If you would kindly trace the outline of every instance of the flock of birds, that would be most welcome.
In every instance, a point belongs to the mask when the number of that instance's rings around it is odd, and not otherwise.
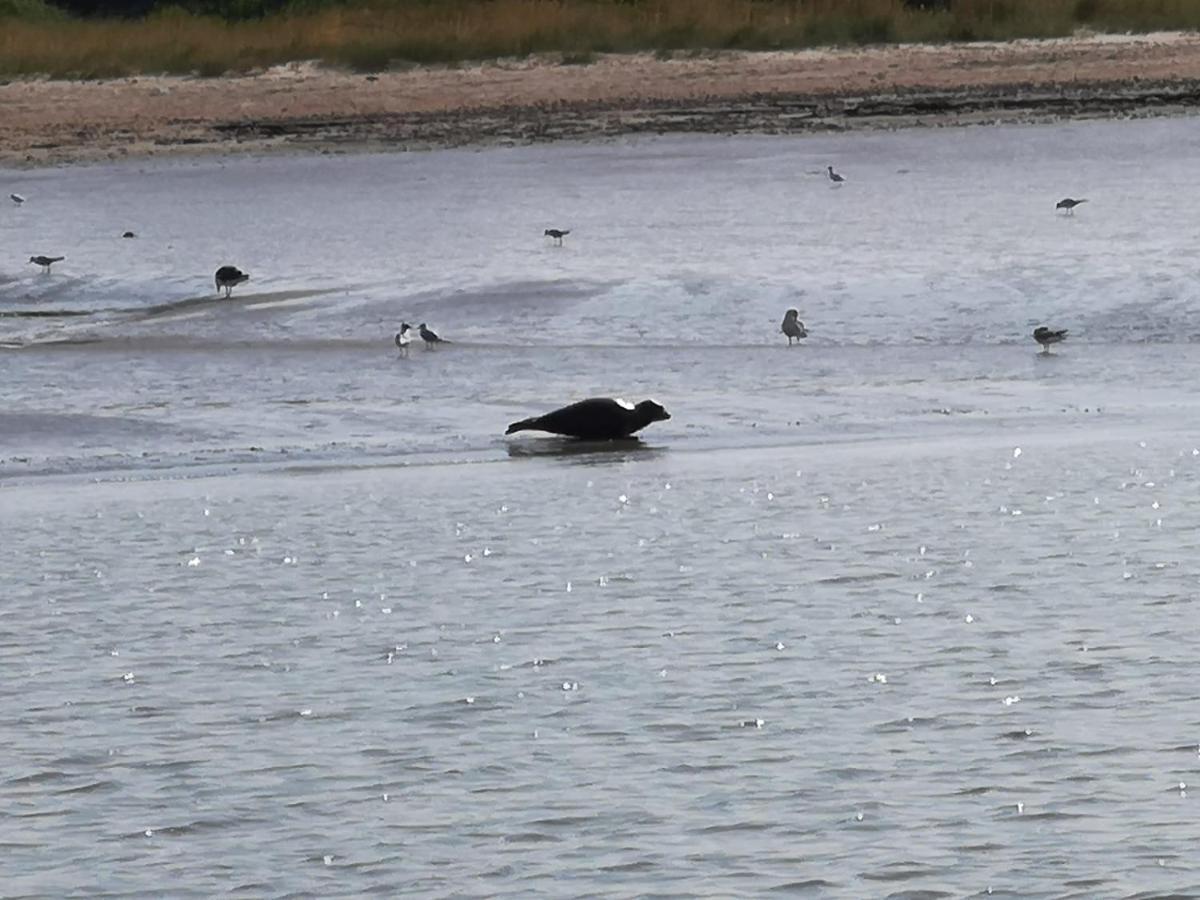
[[[1034,340],[1041,346],[1043,354],[1049,354],[1051,345],[1064,341],[1069,333],[1067,329],[1054,329],[1044,326],[1038,326],[1033,333]],[[795,340],[808,336],[803,324],[798,319],[798,310],[788,309],[781,326],[781,330],[788,337],[789,347]],[[1056,203],[1055,209],[1064,211],[1066,216],[1073,216],[1077,207],[1087,202],[1086,198],[1079,199],[1066,197]],[[826,166],[827,176],[833,187],[839,187],[846,183],[846,178],[830,166]]]
[[[785,313],[780,330],[788,338],[788,345],[792,346],[809,335],[804,324],[799,318],[799,310],[790,307]],[[1041,346],[1043,354],[1049,354],[1051,345],[1064,341],[1069,333],[1067,329],[1054,329],[1039,325],[1033,332],[1033,339]],[[395,335],[394,341],[402,357],[407,357],[412,339],[408,332],[412,329],[408,323],[402,323],[400,332]],[[419,327],[420,335],[427,349],[432,349],[439,343],[449,343],[430,331],[423,322]],[[1085,199],[1064,198],[1057,203],[1055,209],[1064,211],[1066,215],[1074,215],[1075,208],[1088,201]],[[550,228],[544,230],[543,235],[552,238],[557,246],[562,246],[564,237],[570,234],[570,230]],[[826,169],[828,179],[834,187],[839,187],[846,183],[846,178],[829,165]]]
[[[636,405],[614,398],[591,398],[553,411],[542,416],[518,421],[509,426],[506,434],[527,430],[540,430],[576,438],[609,440],[627,438],[648,424],[671,417],[656,401],[646,400]],[[214,282],[218,294],[230,298],[234,288],[250,279],[249,274],[232,265],[222,265],[215,271]],[[791,346],[807,337],[808,333],[795,308],[788,308],[779,328]],[[1069,330],[1039,326],[1033,330],[1033,337],[1046,355],[1052,346],[1065,340]],[[411,324],[403,321],[393,340],[402,357],[407,357],[413,340]],[[428,351],[448,342],[422,323],[417,326],[417,333]],[[65,260],[64,256],[33,255],[28,261],[41,267],[44,274],[49,274],[52,264]],[[1067,197],[1059,201],[1054,208],[1072,217],[1076,208],[1088,200]],[[571,233],[569,229],[548,228],[542,233],[560,247],[565,237]],[[848,180],[830,165],[825,170],[832,187],[841,188]],[[9,197],[18,207],[26,203],[26,197],[12,192]],[[125,231],[122,238],[135,238],[134,231]]]

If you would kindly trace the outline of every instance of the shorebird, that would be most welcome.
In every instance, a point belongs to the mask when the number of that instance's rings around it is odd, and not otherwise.
[[[793,345],[793,341],[807,337],[807,332],[802,322],[798,320],[798,310],[791,308],[786,311],[781,327],[781,331],[788,337],[789,346]]]
[[[570,234],[570,230],[552,229],[545,229],[544,235],[553,238],[558,246],[562,246],[563,239],[566,235]]]
[[[51,265],[56,262],[61,261],[66,257],[50,257],[42,255],[30,256],[29,262],[34,263],[42,267],[44,273],[49,273]]]
[[[122,234],[122,238],[129,239],[135,238],[136,234],[132,231],[126,231]]]
[[[1086,198],[1082,199],[1064,198],[1057,203],[1055,208],[1065,210],[1065,214],[1073,216],[1075,207],[1084,203],[1088,202]]]
[[[419,333],[421,338],[425,343],[427,349],[431,349],[437,344],[450,342],[441,338],[434,332],[428,328],[424,322],[419,325]]]
[[[1041,345],[1043,354],[1049,354],[1051,345],[1065,340],[1068,334],[1068,330],[1064,329],[1060,330],[1054,330],[1044,326],[1040,326],[1034,329],[1033,336],[1036,342]]]
[[[411,327],[407,322],[402,322],[400,331],[395,335],[394,342],[400,352],[400,357],[407,357],[409,352],[409,346],[412,340],[408,333]]]
[[[225,297],[230,298],[232,289],[237,285],[249,280],[250,276],[232,265],[224,265],[216,270],[214,281],[219,295],[222,289],[225,291]]]
[[[25,199],[22,195],[15,193],[10,193],[10,198],[15,204],[20,205],[24,203]]]
[[[828,178],[835,185],[844,183],[846,180],[843,176],[836,172],[834,170],[832,166],[827,166]]]

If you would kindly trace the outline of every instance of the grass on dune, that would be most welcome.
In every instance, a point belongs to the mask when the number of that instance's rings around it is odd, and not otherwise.
[[[0,74],[86,78],[148,73],[219,75],[297,60],[316,60],[361,71],[378,71],[397,64],[458,62],[558,52],[569,62],[585,63],[601,52],[742,49],[754,50],[921,41],[978,40],[1065,36],[1081,26],[1113,31],[1200,28],[1200,3],[1195,0],[952,0],[951,10],[909,9],[899,0],[442,0],[378,0],[360,5],[300,8],[246,21],[229,21],[168,9],[138,20],[70,19],[38,0],[0,0]]]

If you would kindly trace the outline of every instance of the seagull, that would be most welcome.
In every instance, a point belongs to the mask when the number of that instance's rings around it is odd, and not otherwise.
[[[432,349],[437,343],[450,343],[441,338],[434,332],[428,328],[424,322],[419,325],[419,332],[420,336],[426,345],[426,349]]]
[[[570,234],[570,230],[552,229],[545,229],[544,235],[553,238],[558,246],[562,246],[563,239],[566,235]]]
[[[798,320],[798,310],[791,308],[786,311],[781,327],[781,331],[788,337],[789,347],[793,344],[793,339],[799,339],[807,337],[807,332],[802,322]]]
[[[1065,198],[1056,203],[1056,210],[1061,209],[1066,211],[1066,215],[1074,215],[1074,209],[1079,205],[1088,202],[1086,198],[1082,199]]]
[[[394,341],[400,352],[400,357],[407,357],[409,352],[409,346],[412,340],[408,333],[411,327],[407,322],[402,322],[400,331],[395,336]]]
[[[840,184],[845,182],[846,180],[843,176],[833,170],[833,166],[827,166],[829,180],[834,184]]]
[[[10,198],[15,204],[20,205],[25,202],[25,198],[21,195],[17,193],[10,193]]]
[[[1040,326],[1034,329],[1033,336],[1036,342],[1041,345],[1043,354],[1049,354],[1051,345],[1065,340],[1068,334],[1068,330],[1064,329],[1060,330],[1054,330],[1044,326]]]
[[[218,294],[224,289],[226,298],[230,298],[232,289],[239,284],[249,280],[250,276],[232,265],[223,265],[215,272],[214,280]]]
[[[56,262],[61,261],[66,257],[49,257],[42,255],[30,256],[29,262],[34,263],[42,267],[44,273],[49,273],[51,265]]]

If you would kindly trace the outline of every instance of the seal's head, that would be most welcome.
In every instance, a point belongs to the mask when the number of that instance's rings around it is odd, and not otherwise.
[[[664,407],[652,399],[646,399],[637,404],[636,411],[648,422],[653,422],[669,420],[671,417]]]

